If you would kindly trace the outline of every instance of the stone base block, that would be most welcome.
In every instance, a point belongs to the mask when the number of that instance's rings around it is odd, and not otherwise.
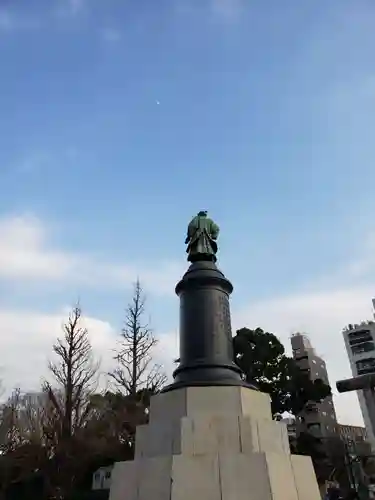
[[[310,458],[290,455],[286,425],[272,420],[269,396],[247,388],[233,387],[190,387],[161,394],[152,398],[150,412],[150,424],[137,428],[135,460],[131,462],[120,462],[114,466],[109,500],[320,500],[319,490]]]
[[[132,462],[121,462],[116,464],[112,476],[112,486],[109,500],[192,500],[262,500],[318,500],[320,496],[311,461],[308,457],[296,456],[285,457],[281,454],[273,452],[248,454],[224,453],[187,456],[179,455],[139,459]]]
[[[271,408],[269,395],[243,387],[227,386],[220,387],[190,387],[165,393],[159,394],[151,398],[150,413],[150,423],[162,421],[173,421],[181,419],[183,417],[191,417],[204,414],[213,415],[246,415],[255,418],[263,418],[271,420]]]
[[[290,453],[289,443],[286,424],[262,418],[258,419],[247,416],[226,415],[212,416],[208,414],[189,417],[184,417],[176,421],[168,421],[152,422],[148,425],[138,426],[136,437],[136,458],[174,454],[193,455],[218,452],[222,450],[238,453],[250,453],[260,451],[269,451],[281,453]]]

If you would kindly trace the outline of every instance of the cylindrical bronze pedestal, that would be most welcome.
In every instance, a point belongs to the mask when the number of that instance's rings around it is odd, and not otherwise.
[[[242,380],[241,371],[233,361],[233,354],[229,296],[233,290],[233,286],[217,268],[214,262],[207,261],[199,261],[192,264],[176,287],[176,293],[180,299],[180,364],[174,373],[174,383],[163,390],[168,391],[182,387],[192,386],[241,385],[254,388]]]

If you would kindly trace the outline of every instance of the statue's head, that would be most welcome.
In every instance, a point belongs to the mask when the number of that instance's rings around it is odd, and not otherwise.
[[[208,210],[203,210],[205,211],[200,211],[198,214],[199,217],[206,217],[208,212],[206,211]]]

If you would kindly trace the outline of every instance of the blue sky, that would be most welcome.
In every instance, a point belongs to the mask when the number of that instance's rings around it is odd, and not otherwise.
[[[53,334],[48,329],[78,295],[106,350],[120,325],[132,281],[139,276],[149,297],[149,312],[163,347],[159,354],[167,366],[176,351],[178,303],[173,294],[174,285],[186,268],[183,240],[188,219],[204,207],[221,227],[219,265],[236,286],[232,305],[234,327],[260,325],[277,333],[287,346],[289,334],[299,328],[308,332],[330,368],[331,381],[350,374],[340,330],[348,322],[370,317],[375,275],[374,198],[375,168],[375,64],[373,59],[375,6],[371,0],[296,1],[214,0],[40,0],[36,2],[3,1],[0,7],[0,226],[4,234],[0,249],[0,315],[3,326],[0,343],[15,361],[4,365],[6,383],[36,383],[13,352],[16,335],[28,336],[30,347],[43,368]],[[347,423],[360,421],[358,407],[345,411],[348,397],[337,398],[339,413]],[[36,340],[43,329],[43,344]]]

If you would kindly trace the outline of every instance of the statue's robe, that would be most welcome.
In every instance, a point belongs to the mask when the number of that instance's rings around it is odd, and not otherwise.
[[[201,258],[205,260],[216,260],[217,246],[216,240],[219,232],[219,228],[210,218],[199,216],[195,216],[188,226],[187,237],[188,246],[186,251],[189,255],[188,260],[191,261],[199,260]]]

